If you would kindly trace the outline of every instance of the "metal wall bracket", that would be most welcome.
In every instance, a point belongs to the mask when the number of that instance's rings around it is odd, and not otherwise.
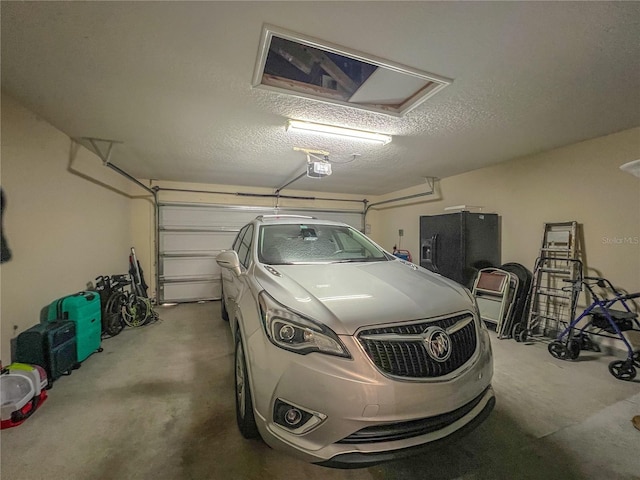
[[[124,142],[113,140],[103,139],[91,137],[80,137],[84,140],[88,141],[92,147],[92,151],[102,160],[105,166],[109,165],[112,149],[115,144],[121,144]],[[101,149],[100,144],[105,144]]]

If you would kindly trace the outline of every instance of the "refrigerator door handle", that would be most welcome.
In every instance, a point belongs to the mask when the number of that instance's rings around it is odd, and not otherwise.
[[[422,260],[424,263],[426,268],[434,272],[439,273],[436,261],[437,261],[437,256],[438,234],[435,234],[426,240],[422,247]]]

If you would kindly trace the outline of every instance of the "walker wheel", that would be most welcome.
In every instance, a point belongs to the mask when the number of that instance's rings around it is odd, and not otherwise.
[[[528,337],[529,333],[528,329],[525,328],[520,331],[518,335],[518,341],[522,343],[526,342]]]
[[[640,368],[640,350],[638,351],[636,351],[633,356],[633,363],[636,367]]]
[[[558,341],[552,341],[548,346],[548,350],[551,355],[555,358],[565,360],[568,355],[568,351],[564,344]]]
[[[572,360],[578,359],[581,349],[581,339],[573,339],[569,340],[566,347],[567,353],[567,357]]]
[[[610,372],[615,378],[626,381],[630,381],[634,379],[636,375],[636,370],[631,362],[629,360],[625,361],[614,361],[610,363],[608,367]]]

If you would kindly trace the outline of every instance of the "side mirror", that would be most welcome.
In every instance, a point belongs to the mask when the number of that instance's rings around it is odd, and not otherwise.
[[[228,251],[223,251],[216,257],[216,261],[220,267],[232,270],[236,275],[240,275],[241,272],[239,259],[237,253],[233,250],[226,250]]]

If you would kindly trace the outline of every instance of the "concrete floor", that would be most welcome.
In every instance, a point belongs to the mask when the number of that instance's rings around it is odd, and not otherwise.
[[[227,325],[219,317],[219,302],[159,308],[160,322],[137,329],[127,329],[117,337],[103,341],[104,351],[87,359],[80,369],[56,382],[42,408],[21,426],[1,431],[1,479],[18,480],[229,479],[350,479],[355,480],[420,479],[640,479],[640,431],[635,430],[630,421],[633,415],[640,414],[640,380],[622,382],[609,375],[606,364],[613,358],[585,351],[577,362],[565,362],[551,358],[542,342],[525,345],[509,340],[497,340],[494,335],[496,409],[485,423],[459,442],[428,455],[357,470],[335,470],[307,464],[273,450],[261,442],[242,439],[235,425],[231,336]]]

